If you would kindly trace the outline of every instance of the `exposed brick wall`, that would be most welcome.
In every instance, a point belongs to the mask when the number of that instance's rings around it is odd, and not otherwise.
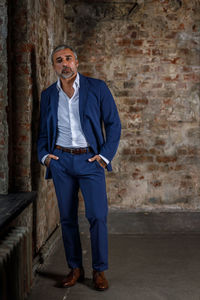
[[[29,40],[28,23],[28,2],[22,0],[20,1],[11,1],[9,4],[9,53],[9,60],[8,64],[9,68],[9,79],[11,82],[9,85],[9,112],[12,116],[9,126],[10,128],[10,144],[9,151],[12,151],[12,155],[10,163],[10,189],[16,191],[31,191],[31,171],[30,167],[31,155],[31,124],[32,118],[31,114],[32,108],[32,83],[30,58],[32,46]]]
[[[107,183],[109,200],[111,207],[119,207],[129,209],[200,209],[200,135],[199,76],[199,18],[200,6],[199,2],[194,0],[188,1],[165,0],[130,1],[76,1],[66,1],[66,11],[65,9],[67,41],[78,50],[80,67],[79,71],[86,75],[106,80],[115,98],[119,111],[122,123],[122,136],[118,153],[113,162],[114,172],[107,175]]]
[[[38,163],[36,155],[36,142],[38,129],[39,111],[39,100],[41,91],[46,88],[56,80],[56,78],[52,69],[50,56],[53,49],[58,43],[63,43],[64,37],[64,0],[60,0],[58,1],[30,1],[29,18],[33,24],[30,25],[29,32],[34,32],[31,37],[31,42],[34,46],[34,50],[32,52],[32,74],[33,86],[32,94],[33,100],[32,123],[32,188],[38,191],[36,222],[36,234],[37,238],[36,247],[38,250],[55,228],[59,220],[59,215],[57,206],[57,202],[53,185],[52,180],[47,181],[44,179],[46,167],[41,167]]]
[[[49,86],[56,79],[52,68],[50,57],[51,52],[55,45],[59,43],[63,43],[64,35],[64,0],[54,1],[33,1],[19,0],[19,1],[9,1],[9,46],[11,63],[9,63],[10,97],[9,102],[10,104],[9,115],[13,115],[10,119],[10,151],[11,155],[10,164],[10,189],[15,191],[27,191],[36,190],[38,193],[37,201],[33,205],[33,228],[35,240],[33,242],[36,251],[41,247],[55,228],[59,220],[59,215],[57,207],[57,202],[52,181],[47,181],[44,179],[45,167],[41,167],[37,159],[36,145],[38,130],[40,97],[41,91]]]
[[[30,1],[31,6],[29,10],[29,18],[33,24],[30,25],[29,33],[34,32],[31,37],[31,42],[34,46],[34,50],[32,52],[32,74],[33,86],[32,94],[33,100],[32,123],[32,188],[38,191],[36,222],[36,234],[37,238],[36,247],[38,250],[55,228],[59,220],[59,215],[57,206],[57,202],[53,185],[52,180],[47,181],[44,179],[45,175],[45,167],[41,167],[38,163],[36,155],[36,142],[38,129],[39,111],[39,99],[42,90],[46,88],[56,80],[53,69],[52,68],[50,56],[53,49],[58,43],[63,43],[64,37],[64,0],[60,0],[58,1]]]
[[[36,142],[38,129],[40,92],[56,79],[50,61],[50,54],[54,46],[65,41],[78,49],[81,73],[106,80],[115,98],[119,110],[123,129],[119,150],[113,162],[114,171],[107,175],[107,186],[110,206],[128,209],[154,210],[159,209],[199,209],[200,189],[199,155],[200,151],[199,108],[199,47],[199,2],[194,0],[188,1],[160,1],[156,0],[138,1],[66,1],[64,18],[64,0],[52,1],[27,0],[11,1],[0,0],[0,61],[1,65],[0,102],[0,193],[6,193],[8,189],[8,169],[10,174],[10,189],[17,191],[38,190],[38,199],[20,218],[33,224],[35,250],[39,249],[54,229],[59,219],[56,199],[52,181],[44,181],[45,168],[38,165],[36,153]],[[6,2],[8,5],[8,44],[9,56],[7,68],[7,12]],[[8,124],[10,135],[8,144]],[[10,158],[8,167],[8,149]]]
[[[6,0],[0,0],[0,193],[6,194],[8,190],[8,157],[7,159],[8,153],[8,128],[6,108],[7,108],[7,51],[7,9]]]

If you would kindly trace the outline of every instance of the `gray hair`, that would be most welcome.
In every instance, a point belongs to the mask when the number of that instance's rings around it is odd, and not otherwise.
[[[70,49],[73,53],[75,57],[76,60],[77,58],[77,54],[76,52],[72,47],[65,44],[60,45],[56,46],[52,52],[51,57],[52,65],[53,63],[53,57],[56,52],[60,50],[66,49]]]

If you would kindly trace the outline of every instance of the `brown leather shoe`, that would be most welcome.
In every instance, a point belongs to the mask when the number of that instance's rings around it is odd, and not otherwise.
[[[64,278],[61,284],[61,286],[67,288],[65,287],[70,287],[76,284],[77,281],[80,282],[84,280],[84,269],[82,268],[76,268],[72,269],[69,273],[66,278]]]
[[[104,272],[100,272],[95,270],[93,270],[93,278],[94,286],[96,290],[103,291],[107,289],[108,289],[109,285],[108,287],[108,282],[106,278],[105,277]]]

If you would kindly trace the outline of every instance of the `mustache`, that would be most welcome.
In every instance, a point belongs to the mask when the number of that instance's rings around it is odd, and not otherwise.
[[[69,67],[63,67],[62,72],[65,71],[71,71],[73,70]]]

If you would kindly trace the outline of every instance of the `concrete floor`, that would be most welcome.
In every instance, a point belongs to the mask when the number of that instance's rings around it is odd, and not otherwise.
[[[109,234],[109,261],[110,263],[109,270],[105,272],[110,285],[109,290],[102,292],[95,291],[92,286],[90,241],[89,236],[84,229],[81,236],[86,277],[84,283],[77,283],[74,287],[67,289],[59,288],[58,284],[68,272],[65,261],[62,239],[60,239],[50,257],[46,260],[37,277],[31,293],[28,300],[88,300],[92,299],[117,300],[200,300],[200,234],[196,232],[194,233],[167,233],[163,234],[157,233],[141,234]]]

